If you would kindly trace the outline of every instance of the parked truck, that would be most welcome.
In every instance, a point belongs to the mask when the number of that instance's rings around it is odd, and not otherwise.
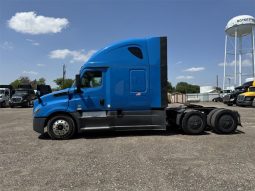
[[[236,87],[234,91],[224,96],[223,97],[223,103],[229,106],[234,106],[232,105],[237,104],[237,101],[238,95],[248,91],[248,89],[251,85],[252,87],[253,81],[249,81],[244,83],[240,86]]]
[[[18,89],[15,89],[15,93],[12,96],[9,102],[10,107],[12,108],[17,106],[26,107],[30,107],[33,103],[34,99],[36,98],[35,93],[31,86],[29,85],[22,85],[21,87],[20,85]]]
[[[252,84],[245,92],[238,95],[236,103],[239,106],[255,106],[255,79],[252,83]]]
[[[11,85],[0,85],[0,107],[5,107],[9,106],[9,101],[13,92],[13,89]]]
[[[204,107],[196,105],[189,105],[177,107],[168,107],[167,98],[167,37],[152,37],[154,38],[134,39],[124,41],[108,46],[94,54],[81,68],[79,73],[76,77],[75,84],[70,88],[62,90],[43,96],[37,95],[38,99],[34,102],[33,117],[33,129],[42,135],[46,130],[52,139],[69,139],[77,132],[96,130],[166,130],[174,126],[181,127],[186,134],[200,134],[205,130],[206,126],[210,126],[218,133],[231,133],[235,131],[240,122],[240,115],[235,111],[220,108],[210,107]]]

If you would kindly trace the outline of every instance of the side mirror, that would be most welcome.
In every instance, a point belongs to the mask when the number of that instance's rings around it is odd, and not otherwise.
[[[37,91],[36,94],[36,98],[37,98],[39,103],[42,103],[42,101],[40,97],[41,94],[40,91]]]
[[[40,97],[40,93],[41,95],[40,91],[37,91],[36,94],[37,97]]]
[[[75,81],[78,94],[79,93],[81,92],[81,83],[80,76],[78,73],[75,77]]]

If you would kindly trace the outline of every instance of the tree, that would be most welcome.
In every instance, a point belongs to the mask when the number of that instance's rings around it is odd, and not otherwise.
[[[220,93],[222,90],[220,87],[216,87],[216,91]]]
[[[167,82],[167,90],[170,94],[171,93],[175,91],[175,87],[172,86],[171,82]]]
[[[32,81],[31,81],[29,77],[25,76],[22,76],[12,82],[11,83],[10,85],[12,85],[14,89],[17,89],[19,85],[26,85],[30,84],[32,87],[32,88],[36,89],[36,86],[39,85],[45,85],[45,80],[46,82],[45,78],[42,77],[37,80],[36,79]]]
[[[31,83],[31,79],[30,81],[29,77],[25,76],[22,76],[18,79],[20,79],[20,83],[23,84],[30,84]]]
[[[13,88],[16,89],[17,89],[19,85],[30,84],[31,84],[31,79],[30,81],[29,77],[25,76],[22,76],[20,77],[12,82],[11,82],[10,86],[11,84]]]
[[[180,82],[178,83],[177,83],[176,87],[176,91],[182,93],[199,93],[200,91],[200,87],[196,85],[189,84],[186,82]]]
[[[63,89],[71,87],[74,81],[73,79],[65,79],[63,84],[63,78],[58,78],[53,81],[58,85],[58,89]]]
[[[46,79],[42,77],[38,79],[37,84],[38,85],[46,85],[45,80],[46,82]]]
[[[14,80],[16,81],[11,82],[10,86],[11,85],[14,89],[17,89],[20,84],[21,84],[19,79]]]

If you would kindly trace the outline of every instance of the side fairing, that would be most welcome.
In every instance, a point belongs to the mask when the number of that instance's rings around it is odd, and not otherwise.
[[[82,76],[86,70],[101,68],[107,68],[107,73],[105,73],[104,84],[104,91],[99,91],[106,103],[105,108],[107,110],[137,110],[160,109],[167,107],[167,94],[166,90],[167,84],[167,41],[166,37],[153,37],[155,38],[141,39],[134,39],[114,44],[103,49],[98,52],[81,68],[80,75]],[[99,93],[93,90],[94,94],[98,94]],[[95,110],[99,110],[96,107]]]

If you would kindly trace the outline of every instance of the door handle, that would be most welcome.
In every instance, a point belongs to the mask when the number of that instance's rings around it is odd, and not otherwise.
[[[105,102],[105,100],[104,99],[100,99],[99,103],[100,101],[100,105],[104,106]]]

